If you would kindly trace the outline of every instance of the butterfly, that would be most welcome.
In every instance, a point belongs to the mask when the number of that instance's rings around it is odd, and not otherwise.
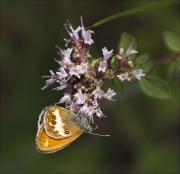
[[[42,153],[46,154],[48,153],[52,153],[60,150],[64,148],[69,145],[72,141],[76,140],[82,133],[86,132],[92,134],[95,134],[93,133],[91,132],[97,128],[92,128],[89,121],[88,117],[82,115],[78,115],[62,107],[56,106],[57,105],[53,105],[43,109],[39,116],[38,125],[38,131],[36,137],[36,142],[37,150]],[[101,135],[104,136],[110,136],[108,135]]]

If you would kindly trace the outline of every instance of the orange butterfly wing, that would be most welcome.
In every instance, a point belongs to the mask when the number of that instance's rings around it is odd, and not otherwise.
[[[79,136],[85,131],[81,129],[76,133],[74,135],[67,138],[56,140],[58,139],[54,139],[48,136],[45,131],[44,126],[42,125],[37,135],[36,139],[36,143],[38,151],[42,153],[52,153],[60,150],[64,148],[68,145],[73,141],[79,137]]]
[[[42,153],[51,153],[55,152],[64,148],[68,145],[73,141],[78,138],[81,134],[85,132],[85,130],[81,128],[80,128],[76,122],[76,115],[73,113],[68,111],[67,109],[56,106],[51,106],[46,108],[41,112],[41,113],[39,117],[38,126],[38,132],[36,138],[36,140],[37,150]],[[52,121],[56,121],[57,123],[57,129],[56,131],[52,129],[51,130],[52,125]],[[68,135],[64,134],[65,131],[68,131]],[[61,135],[59,133],[60,131]]]

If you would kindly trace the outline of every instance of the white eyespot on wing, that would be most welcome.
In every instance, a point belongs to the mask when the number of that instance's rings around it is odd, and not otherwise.
[[[49,144],[48,140],[46,140],[48,139],[44,140],[44,142],[45,144],[43,145],[47,147]]]
[[[59,134],[63,136],[68,136],[68,135],[64,133],[64,128],[62,127],[66,124],[64,122],[63,124],[61,117],[60,117],[58,109],[54,109],[56,110],[53,112],[52,112],[56,117],[56,125],[53,126],[55,127],[53,131],[58,131]]]

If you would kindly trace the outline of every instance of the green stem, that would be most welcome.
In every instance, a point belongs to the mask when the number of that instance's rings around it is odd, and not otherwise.
[[[153,3],[145,5],[132,9],[122,12],[112,15],[106,18],[101,20],[86,28],[86,30],[92,28],[96,27],[108,22],[120,17],[125,16],[136,13],[151,9],[167,5],[175,3],[179,3],[179,1],[175,1],[171,0],[173,1],[160,1]]]

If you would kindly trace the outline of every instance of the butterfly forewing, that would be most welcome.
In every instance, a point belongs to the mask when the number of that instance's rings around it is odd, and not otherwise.
[[[78,125],[74,122],[76,115],[71,112],[70,112],[66,109],[56,106],[50,106],[48,110],[45,115],[44,120],[44,126],[45,130],[48,135],[49,136],[55,139],[63,139],[69,137],[73,135],[77,132],[79,131],[79,129]]]

